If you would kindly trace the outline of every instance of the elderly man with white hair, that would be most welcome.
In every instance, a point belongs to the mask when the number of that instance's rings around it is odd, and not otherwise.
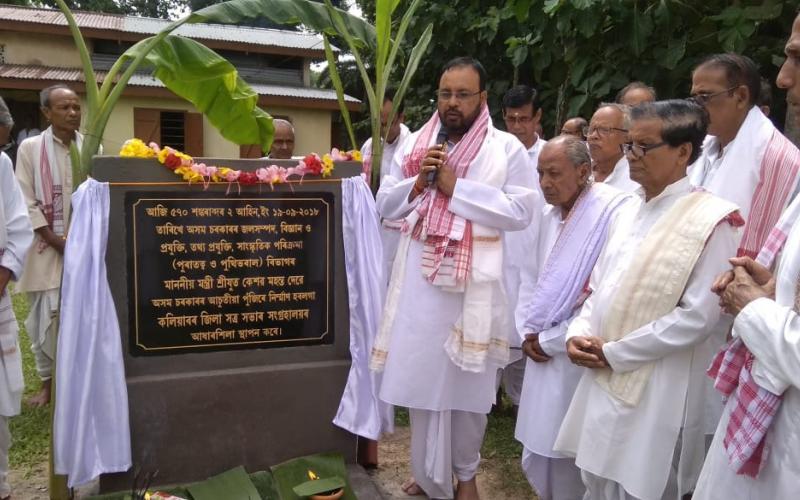
[[[0,499],[9,499],[12,491],[7,481],[8,468],[8,451],[11,441],[8,425],[8,418],[20,413],[21,399],[24,385],[18,339],[18,327],[7,286],[10,280],[15,279],[21,274],[26,254],[33,240],[33,231],[28,217],[26,204],[18,184],[15,179],[11,160],[4,152],[0,152]],[[10,130],[13,126],[13,120],[4,101],[0,97],[0,146],[7,144]]]
[[[609,233],[609,226],[625,206],[635,202],[632,196],[606,184],[591,182],[591,159],[583,141],[571,135],[561,135],[547,142],[539,154],[537,167],[540,187],[547,204],[542,207],[541,222],[528,228],[530,244],[519,250],[522,282],[516,316],[523,317],[519,332],[523,341],[522,348],[528,359],[525,367],[515,436],[524,446],[522,465],[529,482],[536,490],[540,500],[574,500],[582,496],[584,490],[578,469],[573,459],[553,450],[554,441],[583,371],[581,367],[571,364],[566,352],[565,337],[569,325],[581,308],[586,283]]]
[[[598,182],[603,182],[626,192],[632,192],[638,189],[640,185],[631,179],[628,161],[620,148],[627,139],[630,117],[629,119],[630,107],[622,104],[614,103],[601,103],[591,118],[588,126],[583,131],[587,141],[592,159],[592,168],[594,180]]]

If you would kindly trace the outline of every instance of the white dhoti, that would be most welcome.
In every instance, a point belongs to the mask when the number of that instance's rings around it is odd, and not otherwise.
[[[573,458],[556,458],[539,455],[525,448],[522,457],[522,467],[528,481],[537,493],[539,500],[579,500],[583,497],[585,490],[581,477],[581,471],[577,467]]]
[[[401,234],[399,228],[399,223],[392,221],[387,221],[383,220],[381,224],[380,236],[383,250],[383,261],[385,273],[384,274],[387,286],[390,278],[395,257],[399,243]]]
[[[618,482],[598,476],[582,469],[581,475],[586,491],[582,500],[649,500],[647,499],[641,499],[630,494]],[[660,500],[680,500],[677,491],[677,481],[674,469],[670,475],[667,487]]]
[[[438,499],[448,499],[454,497],[453,476],[459,481],[469,481],[475,477],[480,463],[480,452],[488,417],[484,414],[454,410],[440,411],[421,410],[410,408],[409,412],[411,429],[411,466],[413,477],[428,497]]]
[[[586,500],[640,500],[625,491],[621,484],[611,480],[595,475],[584,470],[581,473],[581,477],[586,489],[583,499]]]
[[[45,381],[52,377],[53,361],[55,357],[56,345],[56,320],[58,312],[60,296],[59,288],[27,293],[31,311],[25,321],[25,326],[31,342],[31,348],[34,355],[37,372],[41,379]]]
[[[666,487],[659,498],[653,498],[645,499],[632,495],[625,490],[621,484],[613,480],[596,475],[584,469],[580,471],[582,480],[586,490],[583,500],[681,500],[682,496],[678,492],[678,472],[677,472],[681,450],[681,439],[679,438],[676,447],[672,465],[670,469]]]
[[[18,345],[18,327],[9,294],[5,291],[0,298],[0,362],[3,366],[0,366],[0,498],[4,498],[10,495],[11,489],[7,481],[7,475],[9,470],[8,453],[11,443],[11,437],[8,427],[8,417],[19,414],[24,386],[20,352]]]

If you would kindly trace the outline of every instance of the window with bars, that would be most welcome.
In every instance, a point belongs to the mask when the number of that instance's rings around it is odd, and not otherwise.
[[[193,156],[203,156],[203,119],[202,114],[176,110],[167,110],[148,108],[134,108],[134,135],[146,143],[155,142],[161,146],[168,146]]]

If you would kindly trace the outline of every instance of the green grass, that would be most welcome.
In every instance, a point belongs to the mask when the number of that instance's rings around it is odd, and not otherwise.
[[[47,460],[49,447],[50,431],[50,407],[38,408],[30,408],[23,403],[21,414],[10,419],[10,430],[12,438],[12,444],[9,454],[10,467],[27,475],[31,471],[33,466]],[[30,347],[30,341],[24,327],[24,321],[27,316],[29,308],[25,294],[15,294],[12,299],[15,314],[20,327],[20,335],[19,339],[22,356],[25,385],[25,391],[23,400],[38,391],[40,387],[40,380],[36,371],[34,359]]]
[[[487,428],[481,452],[482,458],[493,462],[499,477],[503,478],[501,488],[506,495],[511,498],[531,498],[531,489],[521,467],[522,445],[514,436],[516,421],[512,409],[512,404],[506,398],[503,393],[499,404],[494,412],[489,415]]]

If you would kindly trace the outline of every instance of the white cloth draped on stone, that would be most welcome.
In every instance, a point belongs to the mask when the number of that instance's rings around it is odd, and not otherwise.
[[[56,384],[56,401],[54,421],[54,460],[56,473],[68,475],[68,483],[71,487],[89,482],[103,473],[127,471],[131,465],[131,452],[128,401],[118,318],[108,283],[105,264],[110,198],[108,184],[88,179],[73,194],[74,214],[65,252],[60,324],[57,355],[56,375],[60,383]]]
[[[707,192],[698,191],[683,197],[658,222],[651,230],[628,268],[618,292],[606,316],[602,337],[607,341],[616,341],[638,328],[663,316],[676,307],[696,262],[704,248],[708,237],[720,221],[737,209],[733,204],[715,197]],[[596,370],[596,382],[622,403],[632,406],[638,405],[655,363],[649,363],[635,370],[619,374],[609,369]]]
[[[369,187],[361,176],[342,179],[342,221],[350,316],[350,349],[352,364],[339,408],[332,423],[357,435],[376,440],[385,432],[392,432],[394,425],[393,407],[379,400],[378,393],[381,374],[370,371],[368,365],[374,337],[378,330],[385,290],[385,283],[379,218]]]

